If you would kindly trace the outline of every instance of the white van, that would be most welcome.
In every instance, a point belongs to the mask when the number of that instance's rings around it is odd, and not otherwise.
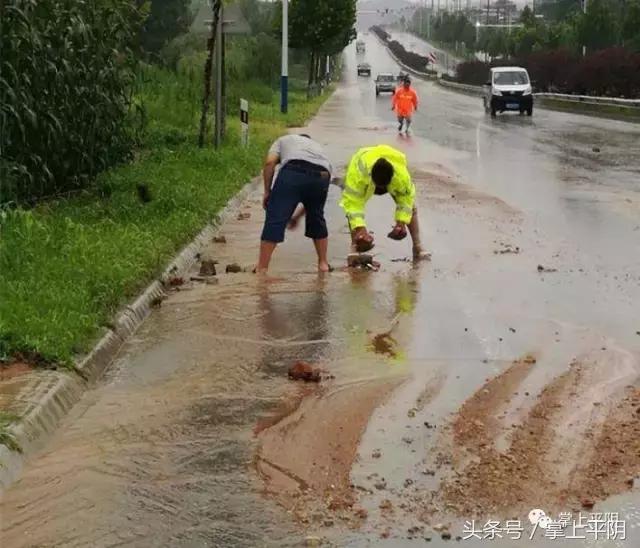
[[[486,112],[490,112],[492,116],[496,116],[496,112],[515,111],[531,116],[533,112],[533,98],[531,82],[527,70],[521,67],[495,67],[490,70],[490,79],[484,86],[483,104]]]

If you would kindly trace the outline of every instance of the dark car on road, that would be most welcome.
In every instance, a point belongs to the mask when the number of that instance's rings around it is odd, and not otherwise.
[[[370,64],[366,63],[359,63],[357,67],[357,72],[358,76],[371,76],[371,68]]]
[[[394,93],[396,88],[396,78],[393,74],[389,73],[381,73],[376,76],[375,84],[376,96],[380,95],[380,93],[387,92]]]

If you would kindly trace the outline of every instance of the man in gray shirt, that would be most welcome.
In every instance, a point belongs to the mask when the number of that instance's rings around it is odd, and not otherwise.
[[[324,209],[331,180],[332,167],[321,146],[307,135],[285,135],[274,142],[268,153],[263,170],[264,191],[263,206],[266,211],[266,216],[261,238],[260,252],[256,272],[263,273],[267,271],[274,251],[278,243],[283,242],[286,229],[298,205],[302,204],[306,213],[306,226],[305,235],[313,240],[318,259],[318,271],[327,272],[331,270],[327,260],[328,234],[324,213]]]

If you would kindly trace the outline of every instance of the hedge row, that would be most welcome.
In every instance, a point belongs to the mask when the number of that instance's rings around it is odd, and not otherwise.
[[[370,29],[382,39],[393,54],[405,65],[417,71],[436,75],[436,72],[427,68],[431,61],[426,57],[410,51],[407,51],[399,42],[392,40],[389,34],[385,30],[378,26],[375,26]]]
[[[640,54],[621,47],[616,47],[599,51],[584,57],[574,55],[565,50],[535,53],[519,59],[497,60],[490,64],[479,61],[464,62],[457,66],[456,81],[467,84],[480,85],[486,81],[490,66],[518,65],[527,68],[537,91],[613,97],[640,98]]]

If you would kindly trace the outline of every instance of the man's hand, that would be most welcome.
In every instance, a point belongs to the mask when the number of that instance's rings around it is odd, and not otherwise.
[[[388,235],[388,237],[394,240],[400,240],[404,239],[407,235],[407,228],[405,223],[397,222],[393,229]]]
[[[354,236],[354,241],[356,249],[359,253],[368,251],[373,248],[374,244],[374,240],[373,235],[369,233],[365,227],[360,227],[355,229]]]
[[[262,203],[263,207],[263,209],[267,210],[268,203],[270,196],[270,192],[266,191],[265,191],[263,195]]]
[[[296,229],[299,224],[300,219],[305,215],[305,208],[303,207],[299,207],[294,213],[290,220],[288,224],[288,229],[292,230]]]

